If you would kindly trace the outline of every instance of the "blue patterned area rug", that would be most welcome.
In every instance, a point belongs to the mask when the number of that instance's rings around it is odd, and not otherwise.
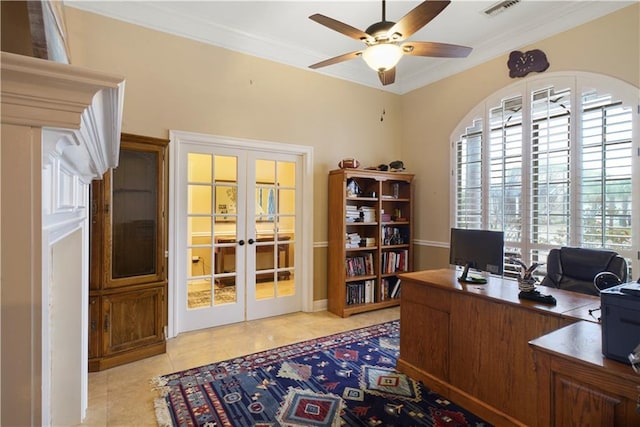
[[[395,370],[399,349],[399,321],[385,323],[302,342],[162,376],[154,379],[162,392],[162,397],[156,401],[158,424],[164,426],[251,427],[281,426],[285,427],[340,426],[489,426],[483,420],[426,388],[419,383]]]

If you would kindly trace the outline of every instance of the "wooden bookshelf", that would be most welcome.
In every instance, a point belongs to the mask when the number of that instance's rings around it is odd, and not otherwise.
[[[328,267],[328,310],[344,318],[353,314],[399,305],[399,285],[394,292],[399,273],[412,271],[412,216],[413,174],[401,172],[387,172],[356,169],[340,169],[329,172],[328,232],[329,236]]]

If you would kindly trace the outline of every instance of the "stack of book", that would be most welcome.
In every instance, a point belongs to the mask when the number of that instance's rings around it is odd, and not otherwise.
[[[346,247],[347,249],[352,248],[356,248],[360,247],[361,240],[362,240],[359,234],[360,233],[347,233],[346,238]]]
[[[363,222],[375,222],[376,220],[376,216],[375,209],[371,207],[366,206],[362,206],[359,208],[360,216],[361,217]]]
[[[354,205],[346,205],[346,222],[359,222],[360,220],[360,212],[358,211],[358,207]]]

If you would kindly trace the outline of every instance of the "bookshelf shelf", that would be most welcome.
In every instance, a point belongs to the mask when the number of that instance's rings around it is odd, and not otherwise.
[[[342,317],[392,306],[399,304],[399,286],[397,274],[412,270],[412,214],[413,174],[352,169],[340,169],[329,172],[329,199],[328,310]],[[367,197],[354,195],[354,188]]]

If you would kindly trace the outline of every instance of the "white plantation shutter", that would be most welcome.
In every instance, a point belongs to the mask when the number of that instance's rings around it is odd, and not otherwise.
[[[491,230],[504,230],[506,241],[519,241],[522,233],[522,163],[523,159],[522,108],[522,96],[501,101],[500,105],[490,110],[489,170],[488,172],[489,182],[488,217],[487,228]]]
[[[460,228],[481,229],[482,223],[482,120],[476,120],[471,126],[467,127],[465,132],[461,137],[455,148],[456,152],[456,223]]]
[[[640,188],[640,182],[633,183],[633,168],[640,155],[633,126],[636,106],[602,88],[586,90],[578,97],[578,77],[572,83],[566,79],[545,85],[521,84],[520,89],[497,101],[485,101],[483,118],[458,126],[464,131],[454,133],[454,172],[456,196],[452,226],[463,228],[501,230],[505,232],[505,256],[519,255],[526,263],[545,262],[550,248],[565,246],[612,249],[626,257],[629,265],[638,268],[638,238],[633,235],[640,233],[640,212],[633,212],[633,188]],[[505,262],[505,275],[518,270]]]
[[[570,174],[571,162],[571,92],[568,88],[558,91],[550,87],[531,93],[531,204],[529,208],[531,215],[531,232],[530,241],[531,255],[534,260],[544,262],[549,248],[570,245],[571,209],[571,178]]]
[[[578,225],[582,246],[589,247],[606,247],[615,250],[628,258],[632,257],[632,162],[633,157],[632,134],[632,109],[628,106],[623,106],[609,95],[602,96],[592,92],[582,95],[582,141],[581,182],[579,198],[580,221]]]

